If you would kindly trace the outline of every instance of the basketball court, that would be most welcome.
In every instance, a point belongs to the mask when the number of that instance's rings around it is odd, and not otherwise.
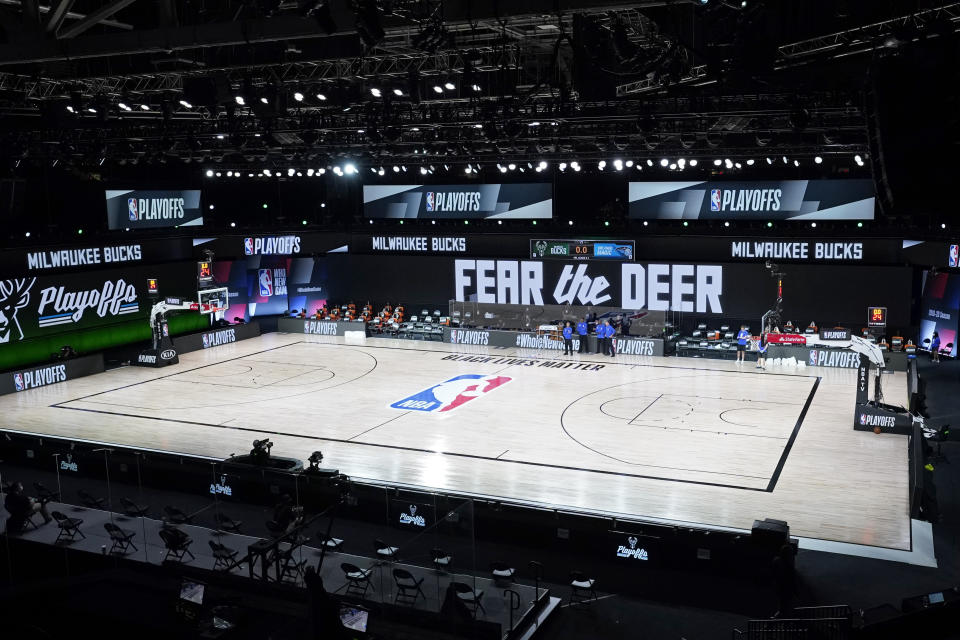
[[[852,430],[856,370],[770,367],[765,371],[731,361],[633,356],[561,355],[559,351],[464,346],[405,340],[341,338],[274,333],[225,346],[181,355],[180,363],[160,370],[132,366],[0,398],[0,410],[17,430],[222,458],[247,452],[253,439],[271,437],[274,455],[305,459],[314,449],[324,452],[324,463],[354,478],[566,509],[749,531],[754,519],[769,517],[788,521],[795,536],[910,551],[907,437]],[[906,396],[904,373],[885,376],[885,392],[892,403]]]

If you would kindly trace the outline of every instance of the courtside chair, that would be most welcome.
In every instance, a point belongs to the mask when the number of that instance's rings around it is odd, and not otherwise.
[[[167,505],[163,509],[164,514],[168,523],[175,525],[190,524],[192,523],[192,517],[175,507]]]
[[[490,566],[491,573],[494,581],[498,585],[505,582],[507,583],[512,582],[515,574],[515,569],[508,564],[502,561],[493,561]]]
[[[475,590],[469,585],[459,582],[451,582],[450,585],[456,593],[459,600],[465,604],[471,611],[475,619],[478,609],[485,614],[485,610],[482,604],[483,590]]]
[[[139,550],[132,541],[136,534],[132,531],[122,529],[114,524],[108,522],[104,524],[104,528],[107,532],[112,542],[109,552],[111,554],[117,553],[126,554],[132,546],[133,551]]]
[[[132,517],[148,517],[149,505],[140,505],[125,497],[121,497],[120,501],[125,515]]]
[[[421,588],[424,578],[416,579],[409,571],[399,568],[395,568],[392,572],[397,588],[397,592],[394,603],[406,604],[414,607],[418,597],[423,597],[426,601],[426,597]]]
[[[221,512],[218,512],[213,516],[219,530],[224,532],[235,533],[239,534],[242,521],[238,521]]]
[[[215,561],[214,566],[214,570],[227,570],[234,565],[237,556],[239,552],[231,549],[220,543],[210,540],[208,542],[213,554]]]
[[[596,580],[579,571],[572,571],[570,575],[571,581],[571,592],[569,602],[571,605],[597,599],[597,594],[595,590],[595,584]]]
[[[196,557],[189,551],[189,547],[192,543],[192,539],[185,533],[179,529],[169,528],[167,529],[160,529],[158,533],[166,548],[166,553],[162,561],[165,562],[171,557],[178,562],[184,562],[184,555],[189,555],[192,560]]]
[[[949,342],[940,349],[940,354],[949,357],[951,356],[954,344],[953,342]]]
[[[51,516],[58,522],[59,532],[54,544],[57,544],[62,539],[72,542],[78,534],[85,539],[85,535],[78,529],[84,520],[77,518],[70,518],[58,511],[52,511]]]
[[[295,584],[299,583],[302,578],[307,563],[306,559],[297,560],[293,555],[297,547],[291,547],[279,551],[278,555],[280,560],[280,569],[279,582],[284,583],[291,583]]]
[[[389,562],[396,561],[399,548],[389,545],[381,539],[374,539],[374,546],[377,558],[383,561]]]
[[[341,552],[344,540],[332,536],[328,536],[325,531],[318,531],[316,538],[320,545],[330,552]]]
[[[105,508],[105,503],[103,498],[96,497],[85,490],[81,488],[77,492],[80,501],[83,506],[89,509],[97,509],[101,510]]]
[[[371,580],[372,569],[363,569],[353,564],[345,562],[341,564],[341,568],[344,574],[347,586],[345,595],[351,595],[363,598],[367,590],[371,585]]]
[[[433,548],[431,552],[432,561],[437,571],[441,573],[445,573],[449,570],[452,563],[452,556],[442,549],[438,548]]]

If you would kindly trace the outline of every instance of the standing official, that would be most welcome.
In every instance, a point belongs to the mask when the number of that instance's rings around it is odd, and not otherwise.
[[[597,347],[596,352],[598,355],[602,354],[606,355],[605,340],[605,326],[603,322],[595,322],[595,333],[597,341]]]
[[[573,353],[572,342],[573,330],[570,322],[566,322],[563,328],[562,333],[563,340],[564,344],[564,355],[572,355]]]
[[[605,323],[606,333],[606,343],[607,355],[614,358],[616,351],[614,337],[616,333],[616,329],[608,319]]]
[[[576,326],[576,332],[579,338],[578,353],[587,353],[587,343],[588,325],[585,317],[585,319],[578,322]]]

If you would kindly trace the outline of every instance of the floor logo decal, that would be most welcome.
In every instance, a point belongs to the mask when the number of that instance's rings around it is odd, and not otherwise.
[[[486,394],[511,381],[510,377],[497,375],[465,374],[453,378],[391,404],[391,408],[403,410],[412,410],[428,412],[445,412],[453,410],[474,399]]]

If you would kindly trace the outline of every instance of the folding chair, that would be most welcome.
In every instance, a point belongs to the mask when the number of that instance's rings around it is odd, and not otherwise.
[[[491,563],[490,567],[494,582],[499,585],[499,584],[512,582],[515,573],[515,569],[511,567],[506,563],[501,561],[495,561]]]
[[[178,562],[184,562],[184,555],[189,555],[192,560],[196,557],[189,551],[189,547],[192,543],[192,539],[185,533],[178,529],[172,528],[167,528],[159,530],[159,535],[164,543],[166,549],[166,553],[162,561],[165,562],[171,557]]]
[[[214,566],[214,570],[227,570],[233,565],[239,552],[231,549],[222,544],[210,540],[208,542],[214,556],[215,561]]]
[[[216,512],[214,518],[219,530],[234,533],[240,533],[240,526],[242,525],[242,521],[238,521],[234,520],[227,515],[221,512]]]
[[[571,605],[597,599],[597,594],[594,587],[596,580],[588,577],[583,573],[579,571],[574,571],[570,573],[571,583],[571,592],[569,602]]]
[[[59,493],[52,491],[47,488],[40,482],[34,482],[33,485],[37,493],[37,499],[43,504],[53,501],[59,501]]]
[[[166,521],[174,525],[192,524],[192,517],[175,507],[167,505],[163,508],[164,516],[165,514]]]
[[[343,544],[345,540],[330,536],[328,537],[324,531],[318,531],[316,538],[321,546],[325,547],[327,551],[340,552]]]
[[[54,544],[58,544],[61,539],[65,539],[72,542],[78,534],[85,539],[85,535],[80,531],[79,527],[84,520],[77,518],[70,518],[58,511],[52,511],[51,516],[58,522],[59,532]]]
[[[293,555],[296,548],[292,546],[284,550],[278,550],[278,555],[280,559],[280,566],[278,578],[278,583],[291,582],[294,584],[298,584],[302,578],[307,563],[307,559],[296,560]]]
[[[440,548],[435,548],[431,550],[431,555],[433,563],[437,571],[443,573],[449,569],[452,562],[452,556]]]
[[[353,595],[364,598],[367,588],[371,586],[370,579],[372,573],[372,569],[362,569],[350,563],[342,563],[341,568],[344,573],[344,576],[347,582],[347,588],[344,595]]]
[[[126,554],[131,546],[135,552],[139,549],[132,542],[136,532],[122,529],[116,525],[108,522],[103,524],[113,544],[108,552],[111,554],[118,552],[122,554]]]
[[[375,539],[374,546],[377,558],[381,560],[390,562],[396,560],[399,549],[400,548],[387,545],[382,539]]]
[[[485,610],[482,604],[483,590],[475,590],[467,584],[459,582],[451,582],[450,585],[456,593],[459,600],[470,608],[475,619],[478,608],[485,614]]]
[[[140,505],[125,497],[121,497],[120,500],[125,515],[132,517],[144,517],[148,516],[149,506]]]
[[[83,506],[89,509],[105,509],[105,504],[103,498],[95,497],[85,490],[81,488],[77,493]]]
[[[424,578],[422,577],[418,580],[409,572],[403,569],[395,568],[392,572],[398,590],[395,599],[394,603],[408,604],[412,606],[416,604],[417,598],[421,596],[426,600],[426,597],[421,588]]]

